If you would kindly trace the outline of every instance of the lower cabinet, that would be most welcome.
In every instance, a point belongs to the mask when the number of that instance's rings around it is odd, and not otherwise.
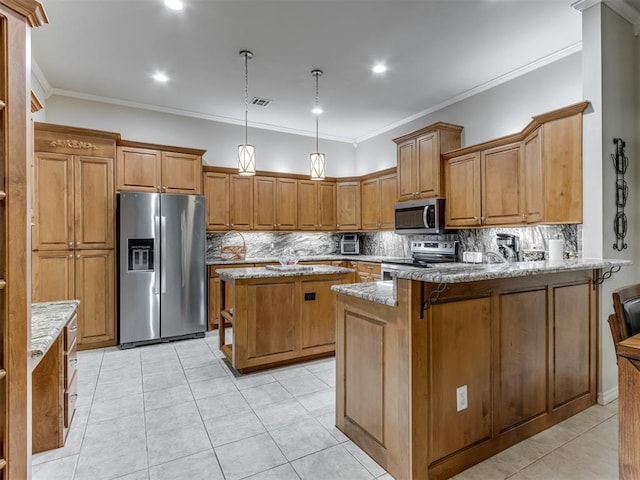
[[[77,346],[79,350],[116,345],[115,290],[115,260],[114,250],[70,250],[68,251],[45,251],[33,252],[32,261],[32,302],[40,302],[77,299],[81,301],[78,310],[78,325]]]
[[[77,334],[78,326],[76,313],[67,323],[62,332],[33,371],[32,376],[32,395],[34,399],[32,407],[32,452],[36,453],[57,448],[64,446],[75,411],[78,394],[77,367]]]
[[[377,263],[356,261],[358,262],[353,262],[353,266],[356,270],[356,277],[357,281],[362,283],[366,282],[370,282],[379,281],[381,278],[381,264]]]
[[[254,263],[244,263],[242,264],[235,264],[213,265],[209,265],[208,298],[208,330],[210,331],[218,328],[220,320],[220,311],[222,305],[230,305],[232,301],[232,291],[231,284],[225,284],[224,300],[222,297],[223,294],[220,290],[220,281],[219,276],[216,270],[227,268],[240,268],[253,267]]]

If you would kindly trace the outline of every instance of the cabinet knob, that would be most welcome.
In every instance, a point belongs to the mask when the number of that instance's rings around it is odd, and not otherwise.
[[[69,247],[72,247],[73,246],[73,242],[69,242]]]
[[[80,259],[81,257],[80,253],[79,255],[78,253],[76,256],[77,259]]]
[[[73,255],[71,254],[69,254],[69,258],[73,258]]]
[[[76,242],[75,246],[76,244],[76,246],[80,246],[80,243],[82,242]]]
[[[162,187],[163,191],[167,192],[166,191],[167,187],[165,186]]]

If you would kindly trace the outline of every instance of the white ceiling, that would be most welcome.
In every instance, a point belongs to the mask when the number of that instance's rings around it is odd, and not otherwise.
[[[178,13],[165,8],[161,0],[43,0],[51,23],[32,31],[32,49],[36,73],[45,79],[47,94],[71,95],[236,123],[244,122],[244,72],[239,50],[250,49],[255,55],[249,62],[249,95],[272,99],[270,107],[249,107],[250,125],[312,135],[316,121],[310,111],[315,99],[315,86],[310,71],[316,67],[325,71],[320,80],[320,102],[325,112],[319,119],[321,137],[353,142],[360,141],[419,114],[581,49],[581,13],[571,7],[573,0],[183,0],[186,8]],[[372,74],[368,68],[377,61],[386,61],[390,70],[382,76]],[[156,84],[150,77],[158,69],[171,77],[167,84]]]

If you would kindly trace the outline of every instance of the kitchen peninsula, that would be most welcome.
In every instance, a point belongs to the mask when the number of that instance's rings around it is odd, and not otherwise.
[[[337,296],[336,372],[336,425],[395,478],[417,480],[446,479],[516,443],[565,419],[596,403],[598,318],[597,303],[599,282],[619,266],[630,265],[630,261],[575,259],[554,263],[544,261],[494,265],[455,265],[399,272],[396,282],[334,286]]]
[[[286,266],[274,265],[263,267],[220,269],[220,298],[224,298],[225,284],[230,282],[233,291],[231,305],[222,305],[220,315],[225,321],[220,321],[219,346],[236,370],[243,372],[334,354],[335,348],[335,296],[331,290],[332,285],[354,283],[355,270],[331,265],[304,265]],[[226,321],[233,326],[232,343],[226,343],[225,326]]]

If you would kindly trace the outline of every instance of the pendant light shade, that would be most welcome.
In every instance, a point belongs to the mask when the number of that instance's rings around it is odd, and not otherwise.
[[[310,176],[311,180],[323,180],[325,177],[325,154],[319,152],[318,143],[318,117],[322,111],[319,107],[318,80],[323,73],[323,71],[315,68],[311,73],[315,78],[316,97],[315,98],[315,107],[313,111],[316,116],[316,152],[310,154]]]
[[[240,55],[244,58],[245,80],[245,140],[244,144],[238,146],[238,173],[241,175],[255,175],[256,171],[255,152],[255,146],[248,144],[248,60],[253,57],[253,53],[247,50],[241,50]]]

